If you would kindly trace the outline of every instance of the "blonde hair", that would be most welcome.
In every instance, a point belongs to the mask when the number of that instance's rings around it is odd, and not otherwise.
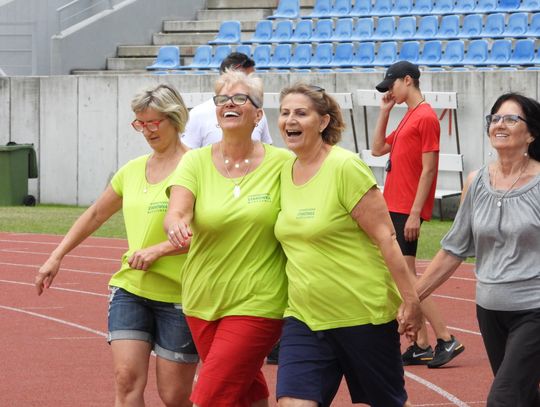
[[[215,84],[214,88],[216,96],[225,86],[233,87],[232,86],[239,84],[246,86],[248,90],[248,94],[255,102],[258,108],[262,108],[264,96],[263,84],[262,79],[254,75],[253,73],[247,74],[239,70],[226,69],[224,73],[219,77]]]
[[[304,95],[310,99],[315,109],[319,115],[323,116],[329,114],[330,120],[327,126],[323,131],[321,135],[324,142],[330,145],[336,145],[341,139],[343,130],[345,129],[345,125],[339,104],[337,102],[334,98],[327,94],[325,90],[319,87],[299,82],[289,87],[284,88],[280,93],[280,104],[288,94],[300,94]]]
[[[187,108],[181,96],[171,85],[161,84],[160,85],[144,89],[135,95],[131,103],[131,108],[134,113],[138,113],[146,110],[150,108],[166,115],[168,119],[172,122],[178,133],[183,133],[189,116]]]

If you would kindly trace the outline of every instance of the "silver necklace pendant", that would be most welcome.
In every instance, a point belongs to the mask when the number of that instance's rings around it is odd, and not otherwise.
[[[146,194],[148,192],[147,187],[144,187],[143,192],[144,193]]]
[[[234,188],[233,189],[233,194],[234,198],[238,198],[240,196],[241,190],[240,186],[235,184]]]
[[[497,207],[501,208],[502,204],[502,200],[500,199],[499,199],[496,204],[497,206]]]

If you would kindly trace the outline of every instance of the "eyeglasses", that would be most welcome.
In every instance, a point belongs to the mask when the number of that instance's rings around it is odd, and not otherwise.
[[[244,105],[249,99],[253,105],[257,108],[259,107],[248,94],[236,94],[231,96],[223,95],[217,95],[213,97],[214,104],[217,106],[222,106],[226,104],[230,100],[234,105],[239,106]]]
[[[491,115],[487,115],[486,118],[487,125],[489,126],[498,124],[502,118],[503,123],[508,126],[511,127],[515,126],[518,122],[520,120],[521,120],[526,123],[528,122],[525,119],[518,115],[511,114],[507,115],[500,115],[495,114]]]
[[[138,132],[143,132],[145,127],[148,131],[153,132],[157,131],[160,125],[160,123],[164,121],[166,119],[160,119],[162,120],[144,122],[137,119],[131,123],[131,124],[134,129]]]

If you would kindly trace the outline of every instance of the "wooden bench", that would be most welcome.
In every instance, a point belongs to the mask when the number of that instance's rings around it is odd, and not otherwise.
[[[438,202],[440,218],[443,221],[443,199],[461,195],[463,184],[463,154],[450,154],[440,153],[438,168],[439,172],[447,172],[459,174],[460,189],[450,190],[452,189],[441,189],[437,188],[435,192],[435,198]],[[362,150],[360,156],[365,163],[372,168],[382,168],[384,171],[388,158],[388,154],[381,156],[373,156],[370,150]],[[377,185],[382,192],[384,185]]]

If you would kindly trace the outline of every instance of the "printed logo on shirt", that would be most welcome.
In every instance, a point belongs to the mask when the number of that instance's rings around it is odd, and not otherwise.
[[[296,216],[296,219],[311,219],[315,218],[315,213],[316,209],[314,208],[302,208],[304,209],[299,209]]]
[[[168,201],[162,201],[158,202],[153,202],[149,204],[147,213],[149,214],[151,213],[162,212],[166,212],[168,208]]]
[[[268,202],[268,203],[272,202],[271,196],[267,193],[262,193],[264,194],[257,194],[249,195],[248,198],[248,204],[259,203],[263,203]]]

